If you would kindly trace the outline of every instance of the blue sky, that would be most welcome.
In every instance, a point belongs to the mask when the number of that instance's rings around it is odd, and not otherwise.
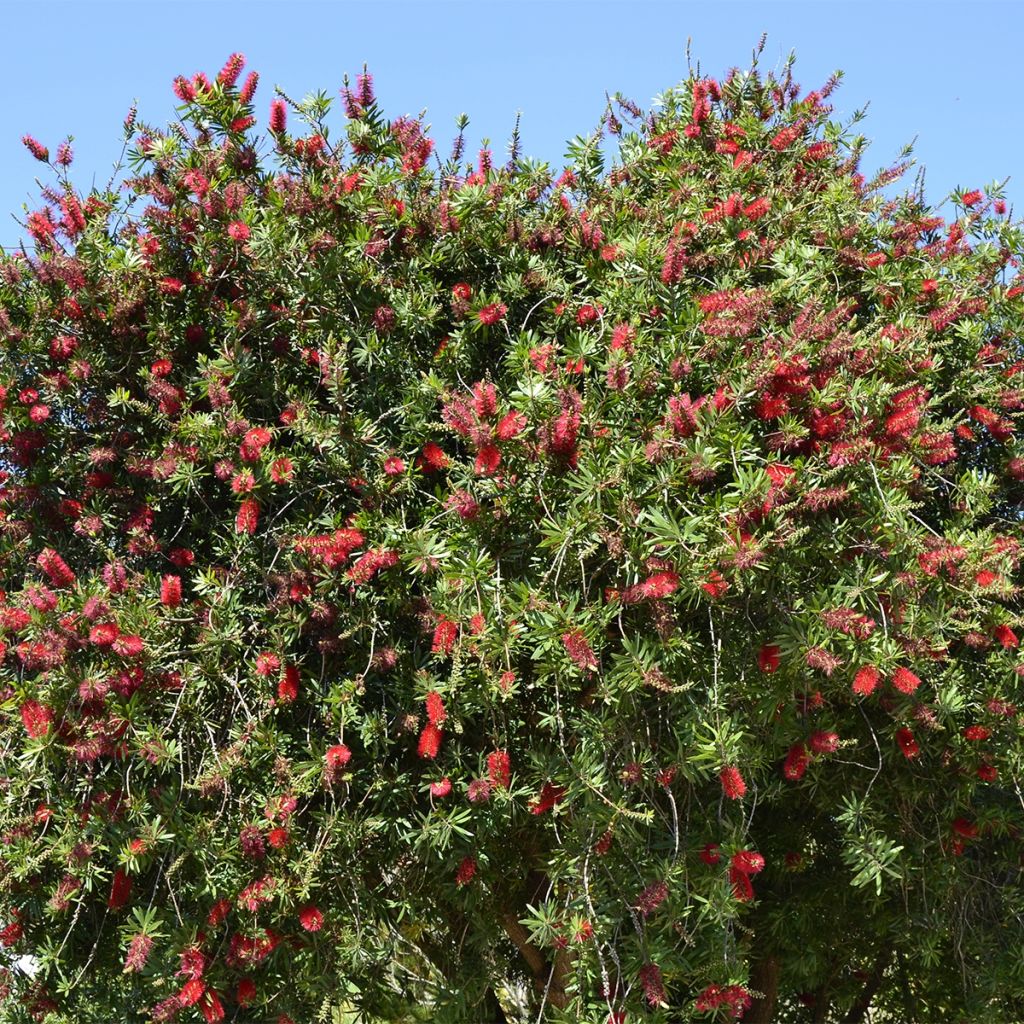
[[[392,116],[426,110],[439,149],[446,154],[458,113],[470,115],[470,140],[489,137],[498,155],[520,111],[524,154],[561,164],[567,140],[596,126],[607,92],[621,91],[646,107],[655,94],[686,76],[686,40],[704,72],[718,76],[734,65],[745,65],[762,31],[769,35],[761,66],[779,66],[791,49],[797,50],[797,79],[806,90],[819,86],[838,67],[847,75],[834,99],[837,115],[846,116],[871,101],[862,130],[873,141],[864,169],[887,166],[915,136],[917,158],[927,168],[926,193],[936,202],[954,186],[976,187],[1010,175],[1009,199],[1024,202],[1024,135],[1021,131],[1019,71],[1024,40],[1024,3],[1007,2],[760,2],[563,2],[559,0],[374,2],[161,2],[157,0],[57,3],[4,1],[1,51],[7,96],[0,108],[0,245],[17,242],[21,231],[9,215],[36,198],[34,179],[40,168],[19,141],[29,131],[54,150],[64,134],[74,135],[73,180],[81,187],[106,180],[120,148],[120,124],[134,98],[146,120],[161,124],[173,115],[172,79],[177,73],[216,72],[230,52],[240,49],[262,76],[256,107],[264,122],[274,83],[296,97],[321,89],[336,95],[345,72],[353,75],[368,62],[383,106]]]

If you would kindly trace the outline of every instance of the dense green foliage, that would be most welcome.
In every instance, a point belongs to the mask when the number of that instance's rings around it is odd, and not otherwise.
[[[691,77],[645,113],[616,97],[594,135],[573,142],[564,174],[523,158],[465,166],[461,147],[431,170],[431,144],[417,120],[387,121],[361,75],[341,127],[328,97],[272,101],[269,135],[258,138],[239,57],[216,79],[177,80],[179,121],[165,129],[127,122],[128,188],[76,195],[59,151],[44,207],[26,218],[34,249],[0,263],[2,736],[0,939],[6,964],[0,1020],[316,1022],[343,1008],[385,1021],[813,1021],[1018,1019],[1024,1016],[1019,618],[1023,300],[1013,272],[1024,242],[997,188],[954,195],[948,224],[916,192],[885,198],[898,168],[867,181],[857,170],[864,139],[829,118],[832,87],[802,96],[789,73]]]

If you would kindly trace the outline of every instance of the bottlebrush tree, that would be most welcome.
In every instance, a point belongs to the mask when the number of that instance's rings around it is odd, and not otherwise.
[[[79,194],[69,180],[70,147],[25,143],[55,174],[25,224],[29,247],[0,264],[2,779],[2,1021],[313,1022],[343,1011],[382,1021],[710,1021],[1015,1020],[1024,1014],[1019,596],[1024,486],[1024,283],[1015,276],[1024,241],[998,187],[954,194],[941,217],[915,188],[889,199],[900,166],[865,179],[855,125],[829,121],[833,81],[804,95],[785,69],[690,77],[647,112],[616,96],[595,133],[575,140],[561,174],[520,154],[465,163],[463,130],[443,162],[419,119],[385,117],[365,73],[342,91],[344,118],[325,95],[253,106],[257,80],[235,54],[216,78],[177,78],[178,119],[165,130],[127,118],[125,187]]]

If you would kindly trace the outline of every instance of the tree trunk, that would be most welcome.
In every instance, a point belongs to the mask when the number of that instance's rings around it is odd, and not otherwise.
[[[891,948],[887,945],[882,947],[877,956],[871,972],[860,994],[846,1015],[843,1024],[862,1024],[870,1007],[873,998],[881,984],[885,970],[891,955]]]
[[[752,966],[750,981],[752,1005],[743,1018],[744,1024],[772,1024],[778,992],[780,964],[775,956],[756,959]]]
[[[831,1000],[827,985],[823,985],[815,994],[815,998],[813,1024],[823,1024],[827,1021],[828,1013],[831,1004]]]
[[[507,1024],[507,1019],[495,992],[494,988],[490,986],[487,990],[480,1009],[482,1014],[480,1024]]]
[[[508,936],[517,948],[533,975],[534,987],[542,996],[546,989],[548,1003],[559,1009],[564,1009],[568,1002],[564,988],[566,973],[565,962],[557,959],[554,964],[549,963],[543,953],[530,941],[527,929],[511,914],[505,914],[500,919],[500,923]]]
[[[902,953],[896,953],[898,969],[898,974],[906,1015],[907,1024],[916,1024],[917,1018],[917,1010],[916,1001],[910,987],[904,959]]]

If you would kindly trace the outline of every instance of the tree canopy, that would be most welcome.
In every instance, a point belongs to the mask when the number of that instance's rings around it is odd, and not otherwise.
[[[165,128],[126,119],[124,180],[81,194],[69,178],[70,147],[25,143],[54,173],[24,225],[31,246],[0,261],[0,728],[4,798],[0,814],[0,1022],[609,1021],[984,1021],[1024,1017],[1020,607],[1024,282],[1015,276],[1024,241],[998,185],[953,194],[941,216],[916,186],[894,189],[906,162],[869,177],[859,169],[866,140],[831,116],[832,81],[803,93],[791,71],[732,70],[720,82],[696,70],[647,110],[614,95],[596,131],[573,140],[564,171],[524,157],[514,133],[506,160],[486,150],[467,163],[463,119],[451,155],[440,160],[420,118],[386,116],[365,70],[340,93],[254,105],[257,80],[234,54],[218,75],[176,79],[177,119]]]

